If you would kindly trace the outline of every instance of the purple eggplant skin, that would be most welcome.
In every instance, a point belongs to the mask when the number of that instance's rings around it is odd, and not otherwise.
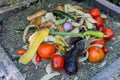
[[[74,45],[75,44],[79,41],[83,39],[79,37],[71,37],[69,43],[70,45]]]
[[[65,72],[69,74],[69,75],[73,75],[77,73],[78,71],[78,58],[81,53],[82,55],[83,50],[84,52],[85,46],[85,41],[81,41],[75,45],[72,49],[65,54],[64,59],[64,68]]]

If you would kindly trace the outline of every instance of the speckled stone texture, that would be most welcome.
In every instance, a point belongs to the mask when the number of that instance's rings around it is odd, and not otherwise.
[[[1,62],[0,66],[4,66],[2,67],[0,67],[0,78],[3,78],[3,79],[0,80],[25,80],[25,79],[21,73],[20,73],[18,69],[8,56],[7,54],[1,46],[0,44],[0,62]],[[4,78],[2,77],[4,76]]]

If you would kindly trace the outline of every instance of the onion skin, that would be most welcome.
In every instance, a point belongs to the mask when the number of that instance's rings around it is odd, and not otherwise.
[[[71,22],[65,22],[63,25],[63,27],[65,31],[69,31],[73,29],[72,24]]]

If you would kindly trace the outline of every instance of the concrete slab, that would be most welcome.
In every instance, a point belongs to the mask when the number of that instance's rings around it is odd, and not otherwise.
[[[120,80],[120,58],[118,58],[118,59],[107,67],[97,74],[92,78],[89,80]]]
[[[25,79],[15,65],[7,55],[6,53],[1,46],[0,44],[0,80],[25,80]]]

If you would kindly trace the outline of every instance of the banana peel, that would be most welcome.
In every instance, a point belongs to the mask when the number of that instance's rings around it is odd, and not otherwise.
[[[20,57],[19,62],[19,63],[26,64],[30,62],[36,53],[37,50],[39,46],[42,42],[48,35],[49,33],[49,29],[44,29],[39,31],[33,36],[33,40],[32,38],[29,46],[28,49],[25,54]]]

